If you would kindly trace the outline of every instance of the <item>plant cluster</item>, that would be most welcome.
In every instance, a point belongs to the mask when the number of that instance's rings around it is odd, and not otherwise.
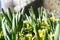
[[[23,11],[17,12],[14,11],[13,13],[10,8],[8,8],[8,12],[4,11],[4,9],[2,9],[2,13],[0,17],[0,40],[60,40],[60,28],[59,30],[60,26],[60,19],[57,19],[55,18],[53,13],[52,12],[50,16],[43,7],[40,8],[39,6],[38,11],[38,18],[35,17],[37,16],[35,16],[33,8],[31,7],[29,10],[30,16],[28,16],[28,15],[24,13],[24,8],[21,10]]]

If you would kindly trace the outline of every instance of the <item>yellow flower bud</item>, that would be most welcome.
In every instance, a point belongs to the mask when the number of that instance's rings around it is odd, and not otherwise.
[[[40,30],[39,28],[38,32],[40,37],[43,38],[44,38],[44,29]]]
[[[24,24],[28,24],[28,21],[26,20],[23,21]]]
[[[40,29],[38,31],[39,34],[44,32]]]
[[[0,33],[0,39],[3,35],[3,32]]]
[[[44,34],[42,32],[40,35],[41,38],[44,38]]]
[[[42,19],[42,22],[44,22],[44,19]]]
[[[45,30],[46,29],[42,29],[43,33]]]
[[[48,37],[51,37],[52,36],[52,32],[51,31],[49,35],[48,33]]]
[[[55,18],[53,16],[49,18],[52,22]]]
[[[29,26],[29,24],[25,24],[27,25],[28,28]]]
[[[28,33],[26,36],[30,39],[28,40],[32,40],[32,34]]]
[[[32,34],[27,34],[26,36],[30,38],[32,38]]]
[[[42,26],[46,26],[48,25],[44,22],[42,22]]]
[[[1,37],[1,32],[0,34],[0,39]]]

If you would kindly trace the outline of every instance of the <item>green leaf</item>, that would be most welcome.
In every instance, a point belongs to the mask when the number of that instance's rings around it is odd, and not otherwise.
[[[3,9],[2,8],[3,15],[6,19],[8,21],[8,25],[11,27],[12,27],[12,23],[9,18],[7,14],[5,13]]]
[[[43,21],[42,20],[43,14],[43,8],[42,7],[40,8],[39,6],[38,10],[39,20]]]
[[[40,40],[40,38],[38,32],[37,25],[35,25],[34,28],[35,32],[36,40]]]
[[[30,9],[29,8],[30,18],[31,16],[34,20],[36,18],[33,10],[32,5]]]
[[[45,29],[44,36],[45,36],[44,40],[48,40],[48,29]]]
[[[0,18],[0,33],[2,30],[2,23],[1,25],[2,20]]]
[[[12,31],[13,29],[12,34],[12,40],[16,40],[16,19],[14,14],[13,13],[13,17],[12,26]]]
[[[59,40],[60,30],[60,23],[58,21],[60,20],[57,20],[56,31],[55,29],[54,36],[54,40]]]
[[[13,13],[10,8],[8,8],[9,16],[12,22],[13,15],[12,17],[12,15]]]
[[[20,31],[20,33],[23,26],[23,15],[21,13],[18,23],[18,31]]]
[[[11,40],[11,37],[8,26],[6,24],[4,21],[4,18],[2,21],[2,28],[5,40]]]

